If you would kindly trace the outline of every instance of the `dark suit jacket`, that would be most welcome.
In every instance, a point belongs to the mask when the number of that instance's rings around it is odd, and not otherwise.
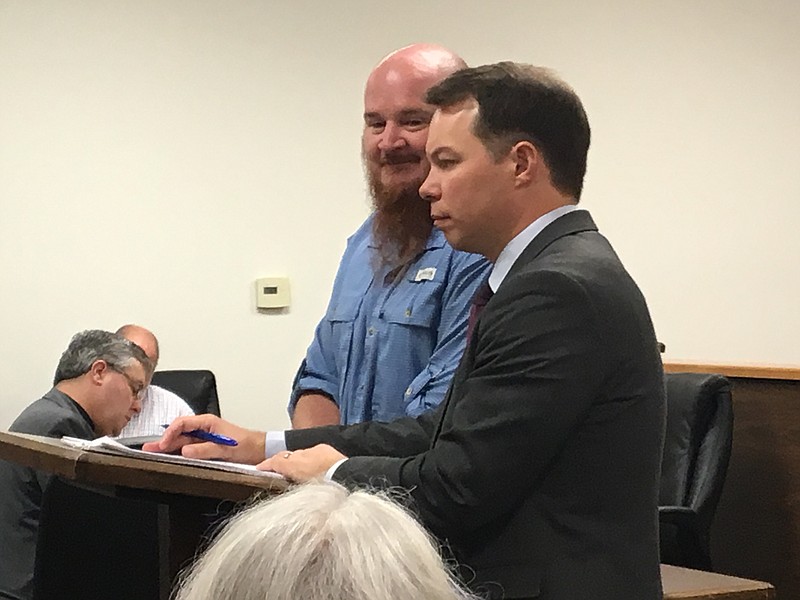
[[[53,479],[52,474],[0,460],[0,560],[0,598],[23,600],[32,598],[35,554],[44,491]],[[64,435],[92,440],[96,436],[93,423],[84,409],[65,393],[53,388],[42,398],[28,406],[10,426],[9,431],[60,438]]]
[[[398,486],[411,490],[414,506],[426,526],[453,549],[469,587],[489,592],[492,598],[538,598],[550,600],[653,600],[661,597],[658,548],[657,501],[665,412],[663,373],[655,336],[644,298],[586,211],[575,211],[559,218],[544,229],[524,251],[481,314],[444,403],[436,412],[413,419],[286,432],[290,450],[327,442],[351,457],[336,471],[335,479],[362,484]]]

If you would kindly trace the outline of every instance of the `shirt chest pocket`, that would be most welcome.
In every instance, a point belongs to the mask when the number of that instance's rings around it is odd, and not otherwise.
[[[341,281],[337,280],[332,294],[332,298],[325,315],[325,321],[335,327],[341,326],[341,324],[352,324],[358,317],[363,302],[370,289],[370,277],[359,271],[354,271]]]
[[[384,307],[384,317],[388,323],[413,327],[420,327],[429,328],[436,325],[440,318],[443,287],[441,282],[432,280],[414,281],[413,276],[406,275],[406,278],[387,301]]]
[[[350,354],[359,308],[359,302],[340,302],[329,308],[325,316],[325,324],[329,328],[330,342],[330,348],[333,352],[333,358],[339,372],[345,372],[348,368]]]
[[[355,319],[358,313],[359,306],[357,302],[352,301],[350,302],[341,302],[334,306],[329,308],[325,316],[326,321],[333,323],[352,323]]]

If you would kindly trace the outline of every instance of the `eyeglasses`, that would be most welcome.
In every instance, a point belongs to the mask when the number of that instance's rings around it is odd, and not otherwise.
[[[123,370],[111,367],[113,371],[120,374],[125,378],[128,385],[133,396],[137,397],[140,400],[144,400],[146,389],[146,385],[142,382],[137,381],[125,372]]]

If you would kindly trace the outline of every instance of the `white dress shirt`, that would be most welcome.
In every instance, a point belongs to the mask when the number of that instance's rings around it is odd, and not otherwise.
[[[188,404],[176,394],[158,386],[151,385],[146,388],[140,413],[134,416],[128,424],[123,428],[118,437],[134,437],[152,435],[160,435],[164,430],[162,425],[171,423],[176,417],[193,415],[195,413]]]

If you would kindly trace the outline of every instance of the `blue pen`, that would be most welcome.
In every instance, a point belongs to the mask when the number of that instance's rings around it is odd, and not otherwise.
[[[234,439],[226,436],[205,431],[200,429],[190,431],[182,432],[182,435],[186,435],[205,441],[228,446],[237,446],[238,442]],[[167,428],[169,424],[163,424],[162,427]]]

